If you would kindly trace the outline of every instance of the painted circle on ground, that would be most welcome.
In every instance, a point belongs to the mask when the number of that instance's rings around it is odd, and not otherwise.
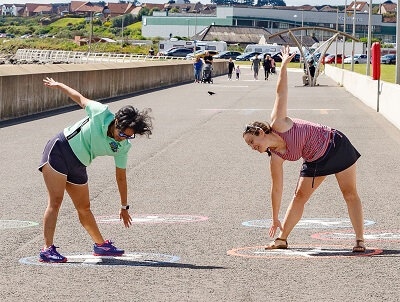
[[[9,229],[22,228],[33,227],[39,225],[39,223],[30,221],[11,220],[0,220],[0,229]]]
[[[161,214],[131,214],[133,224],[158,224],[162,223],[166,224],[179,223],[186,223],[203,221],[208,220],[208,217],[203,216],[185,215]],[[118,216],[97,216],[96,219],[97,223],[104,224],[110,224],[123,223]]]
[[[400,242],[400,230],[389,231],[385,230],[365,230],[364,233],[364,239],[368,241],[385,241]],[[335,240],[350,241],[354,241],[355,235],[354,231],[343,231],[329,232],[317,233],[310,236],[315,239],[326,240]]]
[[[78,267],[125,266],[162,266],[163,264],[174,263],[181,259],[177,256],[163,254],[134,252],[132,253],[126,253],[121,256],[112,257],[110,256],[94,256],[91,254],[80,254],[76,253],[65,255],[63,256],[67,257],[68,261],[64,263],[48,263],[40,262],[37,255],[20,259],[19,262],[24,264],[44,266],[48,266],[67,267],[71,266]]]
[[[349,218],[302,218],[297,224],[295,228],[309,229],[322,228],[352,228],[351,222]],[[264,220],[255,220],[243,222],[242,225],[250,227],[269,228],[272,224],[272,219],[268,219]],[[376,223],[369,220],[364,220],[364,226],[368,226]]]
[[[248,258],[278,259],[316,259],[339,258],[350,258],[370,256],[381,254],[383,250],[376,248],[367,248],[365,253],[352,253],[352,247],[340,245],[292,245],[287,249],[265,250],[265,246],[243,247],[230,250],[227,253],[228,255],[237,256]]]

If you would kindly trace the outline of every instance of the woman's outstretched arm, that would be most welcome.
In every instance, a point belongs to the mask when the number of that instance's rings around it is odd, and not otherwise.
[[[292,60],[296,53],[293,53],[291,56],[289,53],[289,47],[285,47],[281,52],[280,58],[282,58],[281,69],[278,80],[277,84],[276,93],[276,98],[274,106],[271,115],[271,125],[274,129],[279,131],[283,128],[288,125],[289,122],[287,116],[288,89],[287,71],[287,67],[288,63]],[[283,130],[286,131],[287,129]]]
[[[70,98],[84,109],[90,100],[83,96],[78,92],[70,87],[62,83],[57,82],[51,78],[46,77],[48,78],[44,79],[43,78],[44,85],[50,88],[57,88],[59,89]]]

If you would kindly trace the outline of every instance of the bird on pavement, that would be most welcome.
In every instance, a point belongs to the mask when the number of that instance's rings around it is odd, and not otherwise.
[[[217,93],[210,91],[208,91],[209,96],[210,95],[213,95]]]

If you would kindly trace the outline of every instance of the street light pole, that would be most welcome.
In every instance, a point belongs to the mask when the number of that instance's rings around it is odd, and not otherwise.
[[[346,24],[347,8],[347,0],[345,0],[344,18],[343,32],[346,33]],[[344,64],[345,48],[345,36],[343,36],[342,55],[342,69],[344,69]]]
[[[353,37],[355,37],[356,19],[356,1],[353,1],[354,8],[353,13]],[[352,54],[351,63],[351,71],[354,71],[354,61],[355,41],[356,40],[352,39],[352,49],[351,56]],[[342,60],[344,60],[344,56],[343,54]]]
[[[187,21],[187,37],[189,40],[189,23],[190,19],[186,19]]]
[[[90,53],[91,49],[91,45],[93,33],[93,13],[94,12],[90,11],[90,29],[89,40],[88,53]]]
[[[337,39],[336,37],[335,44],[335,67],[337,67],[337,58],[338,48]],[[339,18],[339,7],[337,7],[337,18],[336,27],[336,31],[338,31],[339,27],[338,25],[339,21],[338,16]]]
[[[369,5],[369,9],[368,28],[368,33],[367,52],[367,58],[366,75],[369,76],[370,74],[370,67],[371,49],[372,30],[372,0],[370,0]]]
[[[124,15],[122,15],[122,25],[121,30],[122,28],[121,34],[122,32],[121,41],[121,48],[123,47],[124,39]]]
[[[395,82],[396,84],[400,84],[400,42],[400,14],[398,8],[400,4],[399,2],[396,9],[397,16],[396,35],[396,78]]]
[[[304,11],[302,8],[302,21],[301,26],[304,27]],[[303,47],[303,30],[301,30],[301,44]]]

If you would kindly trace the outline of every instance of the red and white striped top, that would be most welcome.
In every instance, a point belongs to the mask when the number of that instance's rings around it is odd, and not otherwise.
[[[286,142],[286,152],[282,154],[276,151],[272,150],[271,151],[283,159],[291,161],[295,161],[301,158],[309,162],[319,159],[327,150],[330,138],[331,128],[325,125],[317,124],[308,121],[292,118],[293,126],[287,131],[283,133],[280,133],[274,130],[271,131],[279,136]]]

